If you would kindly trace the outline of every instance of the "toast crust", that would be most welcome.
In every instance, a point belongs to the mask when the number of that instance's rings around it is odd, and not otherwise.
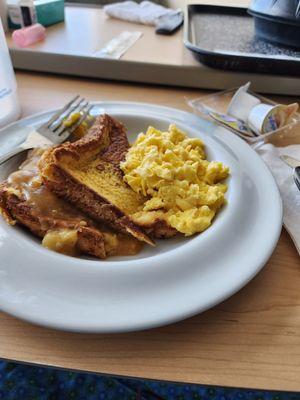
[[[7,222],[11,225],[15,225],[17,222],[26,227],[36,236],[42,238],[51,230],[77,230],[77,241],[76,246],[79,252],[91,255],[104,260],[108,255],[106,250],[104,237],[100,230],[92,226],[88,226],[88,222],[82,219],[81,224],[78,219],[56,219],[46,216],[37,215],[32,205],[31,205],[22,197],[13,192],[6,181],[0,185],[0,211]]]
[[[130,234],[136,238],[149,244],[154,245],[153,241],[143,228],[134,222],[130,215],[141,208],[145,200],[143,196],[135,193],[123,180],[123,174],[118,165],[124,158],[129,146],[124,126],[106,114],[97,118],[94,124],[85,137],[73,143],[66,143],[46,151],[39,162],[39,167],[43,182],[53,193],[73,204],[97,221],[106,223],[114,229],[124,233]],[[98,185],[93,184],[97,180]]]
[[[8,179],[0,184],[0,212],[8,224],[13,225],[17,223],[25,226],[35,235],[43,239],[44,246],[56,251],[71,255],[88,254],[103,259],[111,255],[132,255],[137,253],[142,247],[140,242],[131,236],[118,234],[109,230],[107,226],[98,224],[76,208],[54,194],[43,185],[38,173],[37,164],[45,149],[35,149],[29,153],[27,160],[21,166],[19,170],[11,174]]]

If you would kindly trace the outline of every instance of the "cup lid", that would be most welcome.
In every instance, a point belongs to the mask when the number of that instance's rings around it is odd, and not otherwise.
[[[287,20],[300,25],[300,0],[252,0],[251,4],[248,10],[250,14],[254,14],[258,13],[272,18]]]

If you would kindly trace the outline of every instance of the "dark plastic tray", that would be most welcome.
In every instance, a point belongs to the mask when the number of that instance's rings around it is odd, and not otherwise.
[[[254,21],[252,17],[248,15],[247,8],[204,5],[188,5],[186,14],[184,38],[184,43],[194,54],[199,61],[211,67],[232,70],[300,76],[300,51],[294,50],[283,46],[272,44],[266,41],[260,39],[255,36]]]

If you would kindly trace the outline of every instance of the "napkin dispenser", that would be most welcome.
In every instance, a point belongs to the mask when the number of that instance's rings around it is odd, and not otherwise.
[[[298,48],[300,48],[300,0],[253,0],[248,10],[248,11],[254,18],[256,35],[260,38],[278,44]]]

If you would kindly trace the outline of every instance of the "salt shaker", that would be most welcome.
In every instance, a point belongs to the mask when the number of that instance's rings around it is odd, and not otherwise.
[[[10,57],[4,33],[3,26],[0,20],[0,127],[2,127],[18,118],[20,114],[20,108],[17,95],[17,86],[15,76]]]

